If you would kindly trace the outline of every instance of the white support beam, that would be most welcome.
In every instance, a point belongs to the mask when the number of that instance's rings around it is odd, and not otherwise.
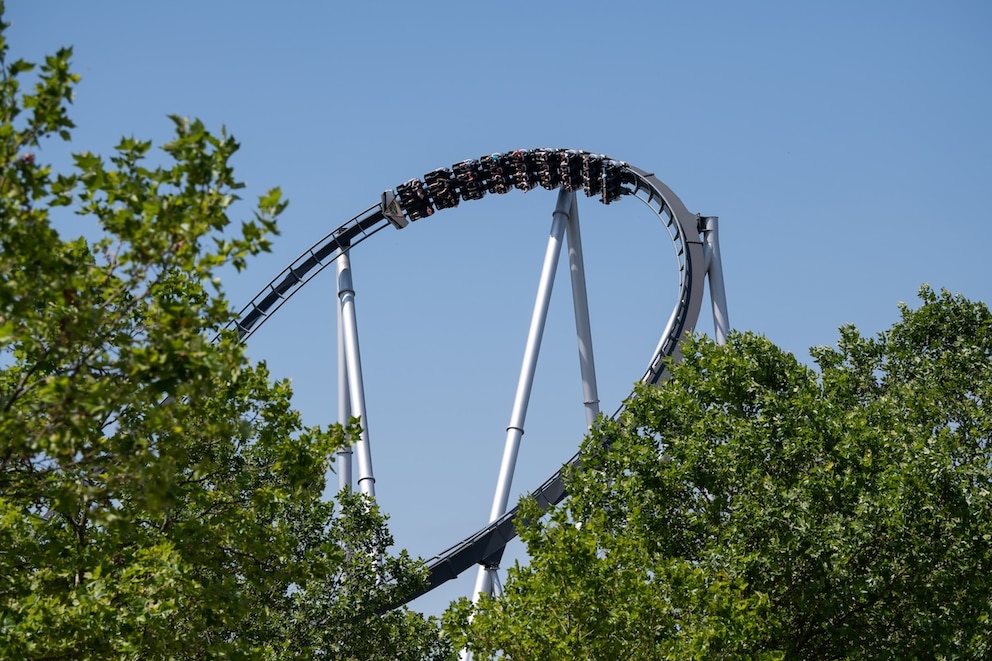
[[[714,323],[715,341],[719,344],[725,344],[730,330],[727,308],[726,297],[719,244],[718,217],[714,216],[701,217],[701,229],[704,240],[704,261],[706,269]]]
[[[338,421],[343,427],[347,426],[352,415],[351,410],[350,392],[348,378],[347,357],[344,328],[344,310],[340,300],[340,289],[337,293],[336,309],[337,325],[337,385],[338,407]],[[349,444],[338,451],[337,456],[337,464],[338,486],[339,491],[350,490],[353,486],[352,470],[353,458],[352,446],[349,439]],[[347,259],[347,255],[344,251],[338,258],[338,287],[341,285],[341,260]]]
[[[374,479],[369,438],[369,425],[366,410],[355,304],[355,293],[352,281],[350,259],[347,249],[336,259],[337,269],[338,293],[341,310],[344,341],[344,347],[351,415],[361,418],[361,435],[354,445],[358,466],[358,475],[357,486],[361,492],[371,497],[375,496]]]
[[[595,366],[583,255],[580,231],[577,201],[573,193],[571,211],[566,228],[566,239],[568,251],[574,312],[578,347],[584,406],[586,414],[587,425],[591,428],[600,412],[598,390]]]
[[[574,193],[560,189],[540,277],[523,359],[504,447],[503,455],[489,520],[496,521],[506,512],[515,468],[534,379],[563,239],[570,212],[574,203]],[[491,594],[493,587],[493,574],[497,568],[480,566],[477,577],[474,599],[478,600],[480,594]]]

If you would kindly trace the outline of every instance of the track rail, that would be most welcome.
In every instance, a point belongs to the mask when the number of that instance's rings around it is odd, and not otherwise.
[[[487,193],[503,194],[514,188],[525,191],[539,186],[549,190],[560,188],[584,192],[608,205],[625,196],[636,196],[657,215],[667,228],[674,248],[679,272],[678,296],[671,317],[640,380],[654,385],[665,376],[665,358],[678,355],[680,338],[694,329],[701,307],[705,269],[698,215],[690,214],[679,198],[653,174],[609,157],[584,151],[559,149],[536,149],[494,154],[428,172],[423,179],[412,179],[383,194],[380,202],[355,216],[311,246],[266,285],[241,311],[232,325],[243,342],[259,329],[286,301],[345,251],[354,247],[391,224],[401,230],[408,222],[430,217],[435,211],[457,206],[459,202],[480,199]],[[428,560],[429,578],[424,590],[408,596],[405,603],[454,578],[475,564],[498,565],[506,544],[516,536],[514,522],[519,508],[513,507],[505,515]],[[543,510],[562,501],[566,494],[561,469],[530,493]],[[580,459],[577,453],[565,465],[576,464]]]

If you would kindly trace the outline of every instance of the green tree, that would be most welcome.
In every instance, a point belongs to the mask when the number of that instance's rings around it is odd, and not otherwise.
[[[918,309],[902,306],[900,322],[876,337],[863,337],[853,327],[842,328],[837,348],[817,347],[811,352],[819,369],[808,368],[758,335],[735,333],[724,347],[699,338],[687,341],[684,360],[672,368],[672,378],[658,388],[639,387],[617,421],[604,421],[584,443],[582,467],[568,473],[570,498],[546,516],[527,505],[532,523],[521,532],[531,556],[530,566],[511,569],[503,599],[482,602],[475,611],[465,602],[447,614],[459,644],[468,644],[477,657],[635,659],[785,658],[790,659],[986,659],[992,655],[992,323],[987,306],[923,287]]]
[[[89,153],[76,154],[73,170],[56,174],[39,156],[44,141],[69,140],[73,126],[66,109],[78,77],[69,70],[70,49],[59,50],[39,68],[21,60],[9,61],[7,44],[0,28],[0,505],[0,657],[13,659],[198,658],[444,658],[451,652],[435,621],[404,610],[381,616],[375,610],[423,579],[423,567],[405,555],[379,556],[392,543],[379,510],[359,496],[345,494],[336,507],[322,498],[332,455],[346,436],[344,429],[306,429],[291,406],[288,383],[271,381],[264,365],[249,364],[235,333],[224,329],[233,318],[216,274],[230,264],[241,270],[247,258],[265,249],[285,204],[276,189],[261,197],[252,218],[232,232],[229,212],[240,187],[228,162],[239,146],[231,136],[210,134],[200,122],[173,118],[176,136],[154,157],[149,143],[127,137],[108,160]],[[52,213],[74,213],[99,228],[96,240],[65,238],[53,228]]]

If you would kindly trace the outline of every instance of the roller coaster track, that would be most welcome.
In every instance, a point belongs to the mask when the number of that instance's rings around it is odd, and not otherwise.
[[[584,151],[559,149],[534,149],[495,154],[429,172],[421,179],[413,179],[383,193],[380,202],[342,224],[310,247],[266,285],[241,311],[232,325],[244,342],[259,329],[284,303],[341,255],[390,225],[401,230],[410,222],[429,217],[436,211],[457,206],[459,202],[480,199],[487,193],[500,194],[516,188],[525,191],[536,187],[584,192],[586,196],[597,196],[605,205],[632,195],[649,207],[665,225],[673,244],[678,268],[678,293],[674,309],[641,380],[654,385],[665,376],[665,358],[678,355],[680,339],[696,327],[703,296],[703,282],[707,269],[701,217],[689,213],[679,198],[653,174],[609,157]],[[474,565],[497,566],[507,543],[517,535],[514,524],[518,511],[515,507],[496,520],[428,560],[429,578],[424,590],[408,597],[407,602],[454,578]],[[530,493],[543,510],[560,502],[566,495],[561,469]],[[577,453],[566,464],[576,464],[580,458]]]

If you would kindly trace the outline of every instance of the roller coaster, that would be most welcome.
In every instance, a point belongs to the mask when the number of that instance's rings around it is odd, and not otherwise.
[[[728,326],[716,217],[691,214],[677,196],[653,174],[608,156],[579,150],[542,148],[491,154],[430,171],[382,193],[378,202],[320,239],[271,280],[239,313],[233,325],[245,342],[297,292],[331,264],[335,264],[338,301],[338,418],[345,422],[354,415],[366,421],[365,398],[349,252],[385,228],[401,230],[440,211],[493,194],[544,188],[558,193],[507,435],[488,523],[428,560],[429,578],[423,591],[407,596],[411,600],[478,566],[475,594],[498,594],[501,590],[496,572],[507,543],[516,536],[514,524],[518,509],[507,506],[556,270],[563,242],[567,241],[586,418],[589,425],[600,415],[578,217],[578,192],[608,205],[632,196],[645,204],[664,225],[672,242],[678,270],[678,289],[673,310],[640,380],[654,385],[665,377],[666,358],[678,356],[680,338],[694,330],[702,308],[704,281],[708,280],[717,342],[725,340]],[[357,488],[374,498],[375,484],[368,433],[364,428],[352,447],[340,452],[338,468],[340,488]],[[566,496],[561,469],[529,493],[543,509],[558,503]],[[357,483],[352,480],[352,451],[356,455],[358,467]],[[575,464],[580,459],[577,453],[563,464]]]

